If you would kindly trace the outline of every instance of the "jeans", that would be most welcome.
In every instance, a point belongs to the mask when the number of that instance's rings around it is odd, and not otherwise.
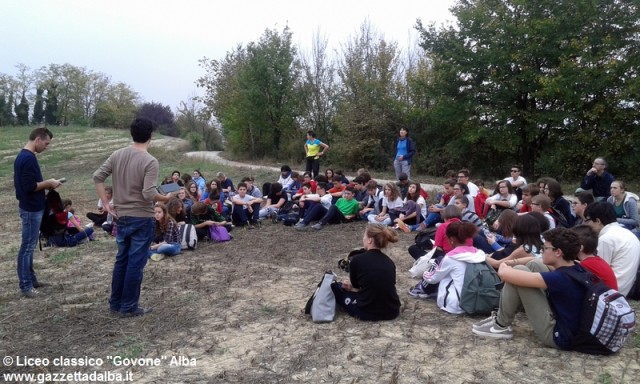
[[[180,253],[181,249],[181,244],[177,243],[167,243],[159,246],[157,249],[153,250],[149,250],[148,256],[150,256],[155,253],[167,255],[165,256],[174,256]]]
[[[67,230],[63,235],[58,235],[49,237],[47,244],[50,245],[54,245],[60,247],[74,247],[82,242],[87,238],[90,238],[94,231],[93,228],[84,228],[83,232],[78,232],[74,234],[70,234]]]
[[[307,207],[304,214],[302,223],[306,225],[313,221],[320,220],[326,215],[327,209],[320,203],[315,203]]]
[[[249,223],[256,223],[259,217],[260,207],[260,203],[255,203],[251,205],[254,213],[249,213],[248,209],[244,206],[234,204],[232,211],[232,220],[235,225],[246,225]]]
[[[401,173],[405,173],[408,177],[409,181],[410,179],[410,172],[411,164],[406,160],[404,160],[400,161],[396,159],[393,164],[394,164],[394,168],[396,175],[396,179],[399,179]]]
[[[37,278],[33,269],[33,255],[39,236],[40,226],[44,211],[30,212],[19,208],[19,212],[22,224],[22,240],[17,259],[17,272],[19,280],[19,287],[22,292],[30,291],[37,282]]]
[[[112,290],[109,302],[111,311],[118,311],[122,313],[133,312],[137,310],[143,276],[143,271],[148,259],[148,251],[153,238],[154,226],[154,219],[150,217],[125,217],[118,218],[118,231],[116,237],[118,248],[112,276]]]

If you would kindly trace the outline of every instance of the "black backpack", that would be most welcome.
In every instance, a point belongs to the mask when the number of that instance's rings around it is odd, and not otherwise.
[[[52,190],[47,193],[45,200],[45,208],[40,227],[40,231],[43,236],[47,238],[51,236],[63,235],[67,229],[68,218],[68,214],[65,210],[59,193],[54,190]]]

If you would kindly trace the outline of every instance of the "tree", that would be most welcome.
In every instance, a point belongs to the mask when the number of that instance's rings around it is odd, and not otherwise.
[[[300,65],[296,58],[296,49],[292,46],[290,29],[285,28],[282,33],[272,30],[266,30],[257,43],[251,42],[244,48],[240,46],[231,52],[221,61],[204,59],[201,64],[208,73],[197,81],[200,87],[205,88],[207,93],[204,99],[222,126],[229,149],[236,154],[252,158],[260,158],[266,156],[283,159],[294,156],[301,151],[294,141],[299,137],[296,120],[300,114],[300,105],[296,93],[300,86]]]
[[[19,125],[25,125],[23,126],[29,125],[29,104],[25,95],[24,90],[19,104],[15,104],[14,109],[16,117],[16,123]]]
[[[155,122],[158,128],[158,131],[162,134],[174,137],[178,137],[179,135],[178,129],[175,122],[175,117],[169,106],[165,106],[159,103],[152,102],[148,103],[143,103],[136,112],[136,117],[145,117]]]
[[[47,94],[44,112],[44,120],[47,125],[57,125],[59,121],[58,118],[58,108],[57,87],[54,83],[48,83]]]
[[[302,57],[303,77],[303,94],[304,111],[301,117],[303,121],[304,127],[308,130],[314,130],[319,138],[325,141],[330,141],[335,125],[337,89],[335,85],[335,68],[329,61],[326,52],[328,41],[316,33],[313,40],[312,49],[310,58]]]
[[[380,170],[389,164],[393,141],[398,129],[404,124],[402,111],[399,104],[398,51],[396,42],[388,42],[373,29],[369,22],[365,21],[361,25],[359,34],[345,44],[337,71],[342,82],[338,97],[336,122],[339,129],[340,140],[334,147],[341,155],[338,164],[348,168],[366,167]]]
[[[187,138],[191,142],[194,149],[199,150],[223,150],[224,148],[222,135],[220,130],[214,123],[209,110],[199,103],[196,98],[190,98],[188,102],[181,101],[177,111],[176,123],[181,133],[181,137]]]
[[[515,162],[522,163],[527,174],[535,174],[537,166],[550,174],[574,176],[583,171],[585,160],[599,154],[614,156],[632,152],[629,140],[638,127],[637,113],[632,112],[638,102],[638,94],[628,91],[638,80],[639,46],[638,4],[634,1],[603,0],[599,1],[574,1],[467,0],[458,2],[452,11],[457,18],[457,28],[418,25],[422,39],[422,46],[433,59],[433,81],[429,86],[429,91],[435,101],[430,116],[437,132],[447,132],[448,146],[447,155],[464,154],[464,165],[487,171]],[[616,136],[622,140],[607,140]]]
[[[95,116],[95,124],[98,126],[120,128],[125,128],[129,126],[135,115],[137,109],[138,99],[138,94],[127,85],[121,82],[107,87],[105,98],[97,104]]]
[[[36,125],[41,124],[44,120],[44,99],[43,95],[45,90],[39,86],[36,90],[36,95],[33,112],[32,119],[32,124]]]

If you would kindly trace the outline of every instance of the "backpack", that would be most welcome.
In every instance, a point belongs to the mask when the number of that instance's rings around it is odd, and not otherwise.
[[[54,190],[50,190],[47,194],[45,200],[45,208],[40,227],[41,234],[46,238],[57,235],[63,235],[67,229],[68,219],[68,213],[64,209],[61,198],[58,192]]]
[[[586,288],[585,297],[582,306],[581,323],[578,331],[572,340],[572,349],[583,353],[608,355],[620,350],[629,336],[636,323],[636,314],[622,294],[610,288],[596,276],[582,267],[578,270],[571,268],[564,268],[563,272]]]
[[[195,250],[197,245],[197,235],[195,227],[193,224],[184,224],[179,227],[179,237],[181,241],[181,250]]]
[[[314,323],[332,322],[335,318],[336,308],[336,301],[335,296],[331,288],[331,285],[337,277],[332,271],[327,271],[318,285],[318,287],[305,305],[305,314],[310,314]]]
[[[553,218],[556,224],[556,227],[570,228],[570,226],[566,218],[563,213],[559,211],[552,207],[551,207],[548,212]]]
[[[500,292],[496,287],[500,280],[495,270],[485,262],[479,263],[467,263],[465,273],[462,290],[460,293],[460,306],[467,314],[490,314],[499,304]]]

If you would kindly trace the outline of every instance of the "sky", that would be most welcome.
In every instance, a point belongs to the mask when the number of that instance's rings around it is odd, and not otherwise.
[[[175,110],[179,103],[201,93],[194,83],[204,72],[197,62],[202,58],[221,59],[237,45],[257,41],[266,29],[274,29],[280,32],[287,24],[293,34],[293,41],[302,52],[310,52],[314,35],[319,33],[328,40],[329,49],[340,52],[340,46],[356,35],[361,24],[366,20],[388,41],[396,41],[403,50],[418,38],[414,28],[417,19],[439,25],[452,22],[453,18],[449,10],[456,0],[343,0],[339,1],[275,0],[268,1],[250,0],[241,1],[185,0],[0,0],[0,73],[16,76],[16,64],[22,63],[33,69],[52,64],[70,64],[110,76],[113,83],[124,82],[140,94],[142,101],[163,103]]]

